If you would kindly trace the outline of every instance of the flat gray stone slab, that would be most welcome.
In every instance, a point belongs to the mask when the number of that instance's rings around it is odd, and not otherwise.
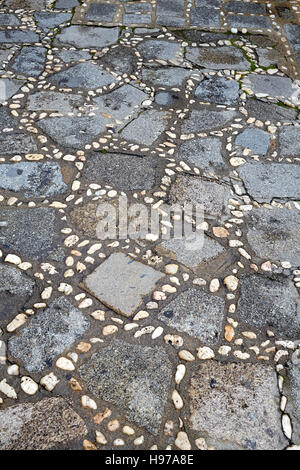
[[[21,154],[32,153],[36,153],[38,149],[36,142],[33,136],[20,132],[12,132],[14,133],[4,134],[0,135],[0,152],[4,155]]]
[[[38,26],[44,31],[47,31],[54,28],[61,24],[66,22],[67,21],[71,20],[72,14],[70,13],[61,13],[43,12],[39,12],[34,14],[34,16]]]
[[[93,117],[86,116],[80,117],[67,117],[47,118],[39,121],[38,126],[51,138],[60,145],[72,148],[82,148],[86,145],[94,141],[98,135],[106,130],[107,119],[97,115]]]
[[[264,122],[269,121],[273,123],[291,121],[296,120],[298,115],[298,111],[292,108],[289,108],[270,103],[266,103],[259,100],[252,99],[248,99],[245,107],[250,117],[255,117],[255,118]]]
[[[0,67],[1,69],[4,68],[4,62],[9,60],[8,59],[8,58],[11,54],[12,53],[10,49],[0,49]]]
[[[55,4],[55,9],[72,9],[77,6],[79,5],[79,4],[78,0],[57,0]]]
[[[191,76],[195,72],[191,70],[176,67],[160,68],[152,68],[154,69],[144,67],[142,70],[142,78],[145,83],[150,82],[153,86],[168,87],[177,87],[182,85],[185,80]],[[201,76],[200,71],[198,76],[202,77]]]
[[[66,93],[68,94],[52,91],[39,91],[39,92],[29,95],[27,109],[31,111],[38,111],[42,110],[52,112],[59,112],[63,113],[74,112],[79,112],[79,107],[84,103],[84,99],[82,96],[70,93]]]
[[[295,362],[298,361],[298,357],[296,357],[296,361],[289,361],[286,365],[286,375],[283,382],[283,392],[287,399],[287,406],[285,411],[291,418],[293,426],[293,442],[299,442],[300,438],[300,366]]]
[[[4,128],[5,129],[10,129],[15,128],[19,126],[19,121],[10,113],[9,109],[8,109],[4,107],[0,107],[0,132],[2,132]]]
[[[104,304],[113,310],[127,317],[131,316],[142,303],[144,297],[152,292],[157,282],[165,276],[152,268],[134,260],[128,256],[122,253],[114,253],[106,260],[91,274],[85,279],[85,286],[90,292]]]
[[[197,65],[210,69],[217,70],[229,69],[230,70],[247,70],[250,68],[250,64],[245,57],[241,50],[236,48],[232,46],[222,46],[213,48],[209,47],[191,48],[187,47],[186,59],[192,62]]]
[[[163,347],[145,347],[128,343],[115,339],[110,345],[100,349],[85,363],[78,370],[90,393],[115,405],[120,409],[124,410],[127,419],[143,427],[153,434],[158,434],[161,424],[165,405],[168,398],[172,372],[172,365]]]
[[[180,332],[185,333],[200,340],[206,344],[212,345],[218,343],[221,335],[223,322],[225,302],[220,298],[207,293],[201,289],[190,289],[181,293],[165,307],[159,314],[159,319],[170,327],[174,328]]]
[[[193,238],[171,239],[162,243],[157,249],[165,253],[171,258],[175,258],[179,262],[190,268],[195,268],[203,262],[208,262],[225,252],[225,249],[218,242],[204,235],[204,239],[200,238]]]
[[[55,84],[59,87],[64,88],[73,88],[96,89],[105,86],[109,85],[115,81],[114,77],[108,72],[104,70],[100,67],[96,65],[89,63],[85,62],[73,66],[67,69],[49,76],[48,79],[51,83]]]
[[[11,317],[16,315],[23,307],[32,294],[35,282],[16,268],[4,264],[0,264],[0,322],[1,326],[10,321]],[[0,237],[1,235],[1,227],[0,229]]]
[[[61,34],[57,36],[55,41],[56,45],[60,43],[63,44],[69,44],[79,48],[101,48],[117,42],[119,35],[119,28],[107,28],[84,26],[71,26],[64,29]]]
[[[191,8],[190,25],[190,26],[205,27],[214,27],[218,28],[220,25],[220,19],[219,10],[210,8],[206,8],[206,6],[202,6],[192,9]]]
[[[222,448],[229,449],[233,446],[243,449],[254,450],[281,450],[288,444],[281,430],[281,415],[278,405],[280,399],[277,384],[276,374],[272,366],[263,364],[230,363],[214,361],[204,361],[192,375],[189,392],[191,416],[190,423],[193,429],[223,445]]]
[[[111,49],[104,55],[99,57],[99,64],[104,67],[109,67],[108,68],[116,73],[121,74],[125,74],[125,73],[129,75],[134,74],[137,61],[137,57],[131,49],[127,47],[119,46],[120,47],[115,47]]]
[[[55,358],[73,345],[77,339],[81,337],[89,328],[89,320],[63,296],[51,302],[47,309],[33,317],[25,326],[17,336],[12,337],[9,341],[9,351],[12,356],[21,360],[28,372],[33,373],[40,372],[47,367],[51,367]]]
[[[204,171],[213,173],[217,173],[226,171],[226,165],[222,157],[222,140],[212,137],[210,138],[200,138],[186,141],[181,144],[180,145],[176,154],[176,158],[179,160],[183,160],[192,164]]]
[[[48,162],[44,163],[38,162],[18,162],[20,163],[8,164],[0,164],[0,189],[9,190],[17,193],[20,192],[27,198],[49,197],[58,194],[62,194],[67,191],[67,186],[64,182],[59,164],[55,162]]]
[[[258,202],[271,202],[273,199],[300,198],[300,166],[296,164],[272,163],[250,162],[239,168],[239,173],[244,182],[248,193]]]
[[[300,127],[287,126],[289,127],[284,127],[279,130],[279,142],[281,155],[285,156],[300,157]]]
[[[277,51],[273,49],[272,50],[260,48],[257,48],[256,51],[259,61],[259,65],[265,67],[270,67],[270,66],[278,64],[280,61],[284,60],[281,54]]]
[[[13,30],[6,30],[4,31],[0,31],[0,43],[7,44],[21,44],[19,43],[29,44],[39,42],[39,35],[31,31]]]
[[[20,53],[12,63],[12,69],[19,74],[28,76],[33,77],[38,77],[43,71],[45,66],[47,49],[43,47],[26,46],[22,48]]]
[[[69,441],[81,438],[87,433],[87,429],[83,420],[74,410],[70,405],[69,401],[59,397],[54,397],[44,399],[35,403],[24,403],[9,407],[0,411],[0,446],[2,450],[47,450],[59,445],[70,446]]]
[[[22,87],[25,82],[23,80],[11,79],[7,79],[3,78],[5,79],[1,79],[1,88],[0,105],[2,101],[6,101],[16,94],[18,90]]]
[[[187,118],[183,120],[183,123],[181,127],[181,132],[185,134],[194,133],[198,133],[204,131],[209,131],[213,130],[217,128],[224,128],[229,125],[234,118],[239,117],[235,111],[227,110],[220,110],[202,109],[200,110],[192,110],[190,114]]]
[[[191,203],[195,205],[202,205],[205,214],[215,217],[220,217],[228,212],[227,207],[228,200],[231,195],[230,190],[228,186],[204,180],[198,177],[181,175],[176,178],[175,183],[171,186],[170,199],[171,204],[178,203],[183,206],[186,203]]]
[[[292,81],[290,78],[273,76],[256,74],[257,73],[252,73],[248,75],[250,87],[255,94],[266,94],[272,97],[276,98],[289,99],[295,90],[292,86]]]
[[[145,61],[156,59],[168,61],[174,61],[178,62],[180,55],[183,51],[181,44],[176,42],[171,42],[164,40],[154,40],[150,39],[143,42],[137,46],[137,50]]]
[[[296,209],[290,210],[286,208],[274,208],[270,209],[262,207],[255,208],[247,215],[247,227],[248,225],[247,238],[249,243],[254,252],[260,257],[264,259],[269,259],[273,261],[287,262],[296,267],[300,266],[300,235],[299,231],[300,221],[300,211]]]
[[[84,60],[88,60],[91,59],[91,55],[89,52],[81,50],[71,50],[64,49],[62,50],[56,51],[56,54],[63,62],[68,63],[74,61]]]
[[[85,20],[89,21],[108,22],[113,22],[113,19],[117,9],[117,5],[113,4],[107,4],[91,3],[89,7],[85,16]]]
[[[212,77],[205,80],[199,84],[195,91],[195,98],[201,101],[206,102],[217,104],[234,105],[236,104],[238,99],[239,93],[239,85],[236,81],[218,77]]]
[[[149,146],[153,144],[163,133],[166,129],[168,125],[171,115],[169,112],[153,110],[153,109],[147,110],[140,114],[138,118],[134,120],[130,123],[123,129],[121,133],[121,137],[127,140],[132,141],[145,146]]]
[[[270,134],[266,132],[259,129],[249,128],[244,130],[241,134],[239,134],[235,140],[235,144],[244,148],[250,149],[253,153],[257,154],[266,155],[268,151],[270,143],[271,138]]]
[[[140,106],[142,102],[148,99],[148,95],[139,89],[133,86],[129,85],[124,85],[119,88],[107,94],[93,100],[96,104],[97,112],[108,116],[108,120],[124,120],[128,116],[135,110],[137,111]]]
[[[13,14],[8,14],[2,13],[0,19],[0,25],[3,26],[16,26],[20,24],[20,22],[18,18]]]
[[[58,220],[57,215],[54,209],[42,207],[40,208],[5,208],[0,210],[0,220],[8,223],[0,229],[0,244],[9,252],[16,252],[22,257],[37,260],[45,259],[53,254],[59,247],[58,235]]]
[[[299,294],[292,281],[286,279],[276,280],[271,279],[258,275],[248,275],[240,280],[241,290],[237,311],[242,321],[259,329],[266,328],[277,331],[280,338],[295,339],[299,337],[300,329],[300,305]]]
[[[150,189],[155,185],[158,162],[157,157],[147,156],[139,156],[123,154],[99,153],[95,153],[88,159],[84,168],[82,177],[83,181],[88,184],[95,183],[104,183],[116,186],[119,190],[135,190]]]

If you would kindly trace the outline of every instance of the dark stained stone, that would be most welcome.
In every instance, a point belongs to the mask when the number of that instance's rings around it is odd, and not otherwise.
[[[121,74],[126,74],[130,75],[134,73],[135,68],[137,60],[136,55],[127,47],[119,46],[109,50],[106,54],[99,57],[99,64],[105,68],[108,68],[116,73]]]
[[[232,46],[223,46],[214,48],[209,47],[187,48],[186,59],[202,67],[215,70],[229,69],[232,70],[249,70],[250,65],[241,50],[236,48]]]
[[[215,173],[226,171],[226,165],[222,157],[222,143],[220,139],[214,137],[202,138],[189,140],[181,143],[176,153],[176,157],[180,160],[185,161],[194,165],[203,171]]]
[[[236,81],[218,77],[212,77],[205,80],[199,84],[195,91],[195,97],[199,100],[205,102],[212,102],[216,104],[236,105],[238,99],[239,93],[239,86]]]
[[[250,117],[254,117],[264,122],[269,121],[273,123],[281,122],[292,121],[297,119],[298,111],[292,108],[285,107],[274,104],[268,103],[250,98],[248,99],[245,107]]]

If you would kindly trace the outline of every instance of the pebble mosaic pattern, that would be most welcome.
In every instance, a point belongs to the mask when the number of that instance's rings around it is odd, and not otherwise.
[[[300,11],[298,2],[175,0],[117,2],[64,0],[4,0],[0,4],[0,449],[200,449],[300,449],[300,368],[299,361],[300,327],[300,166],[299,75]],[[160,216],[160,237],[150,233],[142,240],[124,239],[98,240],[96,231],[100,201],[116,205],[120,196],[145,204]],[[186,249],[185,240],[163,239],[170,228],[164,218],[164,206],[187,203],[204,204],[204,248],[199,254]]]

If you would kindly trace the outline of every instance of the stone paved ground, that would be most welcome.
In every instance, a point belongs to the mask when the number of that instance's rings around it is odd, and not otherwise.
[[[0,444],[0,449],[300,449],[300,368],[299,363],[300,321],[300,90],[300,9],[298,1],[186,0],[88,0],[84,3],[77,0],[6,0],[0,2]],[[129,202],[141,202],[161,216],[168,204],[204,204],[204,249],[191,252],[185,239],[163,239],[168,227],[162,219],[160,237],[149,233],[145,239],[97,239],[98,204],[105,201],[117,206],[119,195],[126,195]]]

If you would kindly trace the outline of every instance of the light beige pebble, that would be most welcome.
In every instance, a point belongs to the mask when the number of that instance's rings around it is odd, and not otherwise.
[[[172,394],[172,400],[176,409],[182,409],[184,404],[183,405],[183,401],[180,395],[177,390],[174,390]]]
[[[98,431],[96,431],[96,442],[101,445],[105,445],[107,444],[107,440],[105,436],[102,432]]]
[[[91,315],[95,320],[104,321],[105,321],[105,311],[101,310],[99,310],[92,312]]]
[[[120,422],[116,419],[111,421],[107,423],[107,429],[111,432],[115,432],[120,426]]]
[[[143,328],[142,329],[137,331],[134,335],[135,338],[138,338],[146,334],[151,334],[155,329],[155,327],[153,326],[147,326]]]
[[[266,272],[272,272],[272,266],[270,261],[268,261],[266,262],[261,265],[261,269]]]
[[[186,433],[182,431],[179,431],[176,438],[175,443],[176,447],[182,450],[191,450],[191,444]]]
[[[227,356],[225,355],[228,355],[231,350],[231,347],[229,346],[221,346],[218,351],[219,354]]]
[[[22,264],[20,263],[22,262],[21,258],[16,255],[10,254],[8,254],[5,259],[5,262],[10,263],[16,265]]]
[[[135,430],[131,427],[127,425],[125,426],[124,426],[122,430],[124,434],[129,435],[127,436],[131,436],[135,434]]]
[[[210,292],[214,293],[218,291],[220,287],[220,283],[218,279],[216,278],[215,278],[211,280],[209,288]]]
[[[164,336],[164,339],[165,343],[170,344],[174,345],[172,346],[181,347],[183,344],[183,339],[181,336],[177,335],[168,334]]]
[[[181,364],[180,363],[177,367],[175,375],[175,383],[179,385],[183,379],[185,375],[186,371],[186,369],[185,365]]]
[[[142,435],[138,437],[133,441],[134,445],[138,446],[143,444],[145,439],[144,440],[144,436]]]
[[[59,382],[60,381],[55,375],[52,371],[51,373],[41,378],[40,383],[46,390],[50,391],[54,390],[54,389]]]
[[[77,345],[76,349],[81,352],[83,353],[88,352],[91,348],[91,344],[86,342],[81,342]]]
[[[0,383],[0,392],[1,392],[6,396],[9,398],[16,399],[17,399],[17,395],[14,388],[8,384],[6,379],[3,379]]]
[[[140,324],[136,323],[132,322],[134,323],[129,323],[124,325],[124,330],[127,331],[131,331],[131,330],[136,328],[140,326],[138,325]]]
[[[42,291],[41,296],[42,300],[45,300],[50,299],[50,298],[52,294],[53,289],[50,285],[49,287],[45,288],[43,292]]]
[[[165,273],[171,275],[173,275],[177,273],[179,268],[179,266],[175,264],[169,264],[165,266]]]
[[[111,335],[117,332],[118,331],[118,327],[115,325],[108,325],[104,327],[102,331],[102,334],[105,336]]]
[[[149,313],[146,311],[142,310],[140,311],[135,315],[133,319],[134,321],[138,321],[142,319],[148,318],[149,317]]]
[[[153,299],[158,301],[165,300],[167,298],[165,293],[160,291],[155,291],[153,294]]]
[[[239,283],[239,279],[235,276],[231,275],[226,277],[225,276],[224,283],[228,290],[233,291],[235,291],[238,287]]]
[[[247,338],[250,339],[256,339],[257,337],[257,335],[253,332],[248,331],[244,331],[243,333],[242,331],[242,335]]]
[[[292,426],[290,418],[287,414],[283,414],[282,417],[282,425],[283,431],[287,438],[290,439],[291,439],[292,435]]]
[[[161,336],[164,330],[163,328],[159,326],[160,327],[158,327],[153,331],[152,335],[152,339],[155,339]]]
[[[74,364],[69,359],[62,357],[56,361],[56,367],[63,370],[71,371],[75,370]]]
[[[74,352],[71,352],[67,353],[67,356],[75,363],[79,362],[78,361],[78,357],[79,358],[78,354]]]
[[[10,365],[7,369],[7,371],[8,375],[17,376],[19,375],[19,366],[16,364],[12,364],[14,365]]]
[[[27,320],[27,316],[24,314],[18,314],[7,326],[6,328],[9,333],[13,332],[21,326],[25,324]]]
[[[95,401],[86,395],[83,395],[81,398],[81,403],[84,408],[87,408],[95,410],[97,409],[97,405]]]
[[[162,291],[165,292],[169,293],[173,293],[177,292],[177,291],[176,287],[169,285],[163,285],[162,287]]]
[[[95,444],[90,441],[86,439],[83,442],[83,449],[87,451],[96,450],[98,450]]]
[[[116,438],[113,442],[113,445],[118,447],[120,446],[124,446],[125,444],[124,440],[119,438],[117,440]]]
[[[244,352],[237,350],[239,351],[234,351],[233,355],[239,359],[244,360],[245,360],[250,358],[250,354],[246,353],[242,353]]]
[[[198,348],[197,351],[197,356],[200,360],[204,360],[211,359],[215,357],[214,351],[210,348],[205,346],[204,347]]]
[[[19,264],[18,267],[18,268],[23,270],[26,271],[31,268],[32,268],[32,264],[28,262],[23,262]]]
[[[24,376],[21,380],[21,389],[28,395],[34,395],[38,390],[38,385],[32,378]]]
[[[225,238],[229,236],[229,234],[228,230],[222,227],[213,227],[213,234],[218,238]]]
[[[195,359],[194,355],[187,350],[180,350],[178,354],[179,358],[188,362],[193,362]]]
[[[208,446],[204,438],[199,438],[195,440],[195,444],[198,449],[201,450],[208,450]]]
[[[234,328],[230,325],[225,325],[224,332],[224,336],[226,340],[226,341],[231,342],[235,335],[235,333]]]

